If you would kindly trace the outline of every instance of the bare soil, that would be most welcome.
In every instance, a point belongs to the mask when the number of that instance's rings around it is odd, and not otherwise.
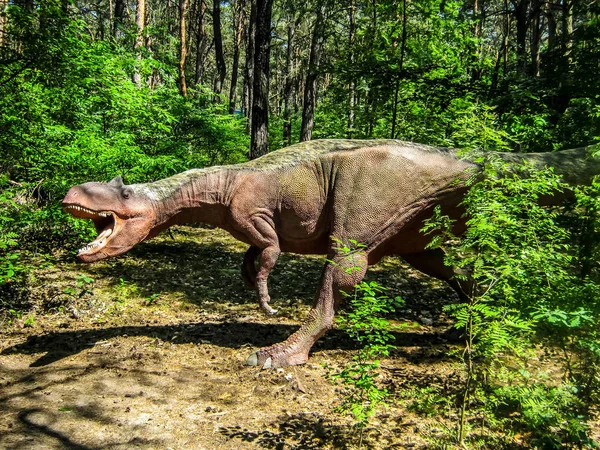
[[[0,449],[105,449],[130,448],[159,449],[288,449],[355,448],[359,437],[351,419],[332,412],[340,400],[341,389],[326,379],[324,365],[338,369],[351,359],[357,348],[345,334],[335,329],[317,343],[306,366],[267,370],[242,365],[249,354],[258,348],[283,340],[297,328],[309,310],[324,258],[283,255],[270,281],[272,305],[280,311],[274,318],[261,314],[253,293],[245,290],[238,270],[246,247],[219,230],[183,227],[140,246],[121,258],[91,265],[77,265],[72,254],[57,255],[54,263],[41,262],[30,287],[39,307],[29,315],[14,318],[0,333]],[[396,333],[397,350],[384,362],[381,380],[391,393],[390,405],[373,417],[363,445],[368,448],[427,448],[448,425],[414,412],[415,394],[435,386],[450,395],[458,383],[457,363],[446,354],[457,342],[448,331],[451,325],[441,310],[445,302],[456,300],[452,290],[391,258],[371,269],[367,277],[389,288],[389,296],[401,295],[407,304],[394,320],[403,326]]]

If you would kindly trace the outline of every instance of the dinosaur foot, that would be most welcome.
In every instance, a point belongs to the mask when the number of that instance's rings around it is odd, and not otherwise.
[[[274,346],[263,348],[251,354],[246,361],[244,365],[253,366],[258,366],[263,369],[276,368],[295,365],[298,365],[306,363],[308,359],[308,351],[298,350],[298,348],[293,346],[287,346],[279,344],[274,345]]]
[[[261,308],[266,315],[274,315],[279,311],[276,309],[271,308],[269,304],[261,302],[260,305]]]

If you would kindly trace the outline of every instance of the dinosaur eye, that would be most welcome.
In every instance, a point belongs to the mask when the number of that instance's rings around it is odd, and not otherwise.
[[[132,190],[130,189],[124,189],[122,192],[122,197],[125,199],[129,199],[132,194]]]

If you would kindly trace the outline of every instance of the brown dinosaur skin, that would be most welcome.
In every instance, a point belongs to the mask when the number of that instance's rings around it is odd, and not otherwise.
[[[274,367],[306,363],[313,343],[332,326],[334,313],[342,301],[342,291],[350,292],[363,277],[368,267],[388,255],[399,255],[420,271],[449,282],[460,294],[461,289],[451,268],[444,265],[442,252],[424,250],[431,237],[420,234],[424,219],[430,217],[435,206],[441,204],[442,212],[456,219],[456,233],[463,231],[465,223],[459,204],[466,192],[465,181],[480,169],[477,165],[457,158],[455,150],[441,149],[398,141],[321,140],[297,144],[243,164],[191,170],[151,184],[124,185],[119,177],[108,183],[90,182],[71,188],[63,201],[64,210],[77,217],[93,219],[100,236],[90,247],[82,249],[78,256],[81,261],[92,262],[121,254],[175,224],[202,222],[223,228],[250,247],[244,258],[242,273],[246,283],[257,291],[261,308],[268,313],[276,312],[269,305],[267,279],[281,252],[328,255],[313,307],[301,328],[285,341],[255,352],[247,359],[247,364]],[[550,161],[557,166],[567,160],[565,176],[573,182],[588,182],[594,174],[600,173],[598,163],[586,162],[586,148],[550,154],[510,155],[501,157],[511,163],[526,158],[539,167]],[[359,252],[342,254],[333,238],[346,242],[354,240],[367,246]],[[357,269],[348,273],[349,266]]]

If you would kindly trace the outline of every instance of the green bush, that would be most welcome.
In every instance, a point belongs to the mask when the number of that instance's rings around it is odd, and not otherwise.
[[[484,414],[499,434],[508,422],[511,430],[525,429],[531,443],[546,448],[561,448],[565,445],[592,446],[589,428],[590,412],[598,403],[600,348],[600,287],[588,276],[582,277],[573,232],[560,225],[559,210],[540,206],[540,198],[564,190],[557,178],[550,170],[537,171],[528,166],[513,170],[492,160],[484,165],[483,178],[471,187],[464,200],[468,229],[460,239],[450,233],[452,221],[439,213],[439,208],[425,227],[424,232],[437,231],[430,246],[443,248],[446,254],[446,263],[456,268],[460,277],[472,287],[465,290],[467,301],[445,307],[465,335],[465,349],[458,353],[463,369],[463,389],[456,401],[461,414],[457,428],[457,441],[464,445],[476,433],[467,420],[470,414]],[[578,189],[577,213],[588,217],[587,231],[598,232],[598,187]],[[547,350],[555,350],[559,356],[553,362],[563,368],[564,377],[549,379],[546,373],[530,363],[540,359],[540,344]],[[597,243],[590,253],[597,259]]]
[[[201,86],[191,87],[187,99],[179,96],[173,71],[155,59],[147,58],[140,70],[144,78],[156,71],[162,82],[153,87],[144,83],[138,87],[132,80],[136,55],[115,43],[91,39],[85,21],[65,16],[58,2],[46,0],[30,13],[13,4],[8,10],[11,38],[22,43],[19,53],[4,55],[4,70],[0,71],[0,147],[4,153],[0,165],[1,202],[0,225],[0,284],[20,282],[28,269],[24,259],[28,252],[46,252],[64,245],[66,241],[91,234],[91,225],[73,220],[61,211],[60,202],[70,186],[89,181],[105,181],[121,174],[128,183],[153,181],[191,168],[245,161],[248,143],[244,119],[229,115],[211,101],[211,93]],[[10,51],[10,46],[0,51]]]

